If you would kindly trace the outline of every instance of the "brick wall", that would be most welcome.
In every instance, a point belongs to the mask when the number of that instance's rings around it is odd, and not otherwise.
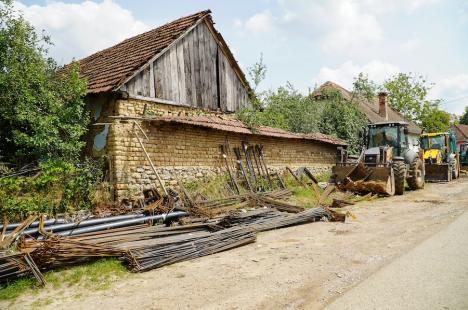
[[[294,168],[305,166],[310,168],[316,173],[328,171],[335,160],[336,146],[307,140],[285,139],[248,135],[243,135],[186,125],[181,125],[162,123],[153,123],[143,122],[141,126],[149,139],[144,144],[165,184],[175,185],[177,179],[188,180],[196,178],[201,178],[224,172],[224,165],[219,146],[227,141],[231,149],[236,146],[240,147],[242,141],[252,144],[260,144],[264,146],[265,158],[270,170],[282,170],[287,166]],[[128,196],[139,195],[144,189],[152,187],[156,182],[156,178],[136,138],[132,133],[133,125],[125,122],[118,122],[112,126],[110,133],[109,150],[112,155],[114,176],[117,197],[122,198]],[[231,156],[235,157],[232,151]]]
[[[188,125],[177,124],[140,122],[140,125],[149,139],[144,144],[160,175],[166,185],[175,185],[177,180],[187,180],[203,178],[225,172],[224,162],[221,156],[219,146],[227,141],[231,149],[236,146],[240,147],[242,140],[252,145],[257,144],[263,145],[267,166],[273,171],[283,171],[286,166],[293,168],[304,166],[309,168],[315,173],[328,172],[335,160],[336,146],[330,144],[307,140],[277,138],[253,135],[244,135]],[[146,115],[206,115],[221,114],[216,112],[130,99],[131,100],[115,99],[110,97],[106,99],[94,100],[94,106],[101,101],[103,106],[99,117],[94,120],[99,123],[112,123],[107,133],[105,151],[110,161],[112,181],[115,186],[116,199],[141,196],[143,190],[152,187],[158,182],[133,132],[135,126],[131,123],[112,119],[109,115],[134,116],[141,116],[146,105]],[[102,135],[103,126],[97,126],[93,131]],[[88,142],[97,141],[91,134]],[[231,157],[234,161],[234,154],[231,150]],[[141,138],[145,140],[142,134],[138,133]]]

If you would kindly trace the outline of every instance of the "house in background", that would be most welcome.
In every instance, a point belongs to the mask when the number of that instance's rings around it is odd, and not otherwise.
[[[389,106],[386,93],[381,93],[371,101],[361,98],[355,97],[351,92],[339,85],[331,81],[327,81],[315,90],[312,94],[315,98],[319,98],[322,96],[323,92],[327,90],[338,91],[344,99],[354,102],[362,113],[366,116],[369,123],[373,123],[391,121],[404,121],[408,123],[408,129],[409,133],[408,135],[410,147],[414,147],[418,143],[420,134],[421,134],[422,130],[418,125],[411,121],[406,120],[403,115]]]
[[[148,155],[155,164],[158,173],[165,183],[173,184],[180,180],[202,178],[219,173],[225,169],[219,145],[240,146],[244,143],[263,145],[266,159],[271,169],[283,169],[287,166],[294,167],[305,166],[316,172],[328,171],[335,160],[337,146],[346,145],[344,141],[321,134],[296,134],[275,128],[261,127],[253,131],[232,116],[234,112],[249,105],[250,87],[243,73],[222,36],[215,28],[209,11],[203,11],[176,20],[137,36],[131,38],[79,61],[81,74],[88,82],[88,93],[86,101],[94,119],[88,138],[88,154],[107,157],[109,164],[109,172],[117,199],[140,195],[144,190],[153,187],[157,178],[139,142],[144,142]]]
[[[460,124],[455,124],[457,125],[452,125],[451,129],[455,134],[457,139],[457,143],[458,151],[460,148],[460,144],[464,143],[468,143],[468,125]]]

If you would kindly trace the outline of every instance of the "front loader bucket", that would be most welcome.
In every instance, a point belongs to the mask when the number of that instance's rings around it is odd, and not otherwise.
[[[364,166],[361,162],[360,164],[351,166],[337,166],[333,167],[333,172],[335,176],[337,187],[341,190],[363,193],[371,193],[392,196],[395,192],[395,187],[393,171],[390,167],[374,167]]]
[[[451,172],[450,165],[446,164],[426,164],[425,167],[425,180],[431,182],[447,182],[451,181]]]

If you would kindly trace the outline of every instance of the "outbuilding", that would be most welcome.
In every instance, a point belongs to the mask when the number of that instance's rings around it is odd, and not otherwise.
[[[210,11],[203,11],[176,20],[157,28],[131,38],[79,61],[81,74],[88,82],[88,93],[86,100],[93,117],[93,125],[89,135],[87,153],[96,156],[105,156],[109,163],[109,171],[117,199],[138,195],[155,184],[157,177],[148,159],[149,157],[163,182],[173,184],[180,180],[208,177],[223,171],[223,158],[220,152],[220,145],[238,146],[242,144],[263,145],[265,158],[271,169],[283,169],[287,166],[296,167],[305,166],[316,172],[328,171],[335,160],[336,147],[347,144],[339,139],[320,134],[297,134],[274,128],[262,127],[253,130],[235,118],[235,112],[250,105],[251,89],[242,71],[221,34],[215,29]]]

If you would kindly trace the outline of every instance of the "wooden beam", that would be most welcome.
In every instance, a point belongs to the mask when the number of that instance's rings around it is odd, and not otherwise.
[[[228,51],[228,47],[224,45],[220,39],[219,38],[216,30],[212,24],[205,19],[205,23],[214,38],[214,39],[220,47],[223,53],[226,57],[233,68],[237,76],[243,85],[247,90],[251,90],[250,86],[245,82],[245,77],[242,77],[240,73],[241,69],[230,51]]]
[[[150,97],[155,97],[155,84],[154,67],[154,62],[151,62],[150,65],[150,81],[149,79],[150,87]]]
[[[134,99],[148,101],[152,102],[165,104],[179,106],[190,107],[190,105],[185,103],[159,98],[148,97],[139,95],[130,95],[129,93],[129,99]]]
[[[142,71],[148,67],[148,66],[174,46],[196,27],[204,21],[209,14],[207,14],[201,18],[184,33],[175,40],[165,48],[158,53],[142,66],[135,71],[134,72],[134,73],[127,78],[116,87],[112,90],[114,91],[118,91],[122,85],[126,83],[132,79]]]

